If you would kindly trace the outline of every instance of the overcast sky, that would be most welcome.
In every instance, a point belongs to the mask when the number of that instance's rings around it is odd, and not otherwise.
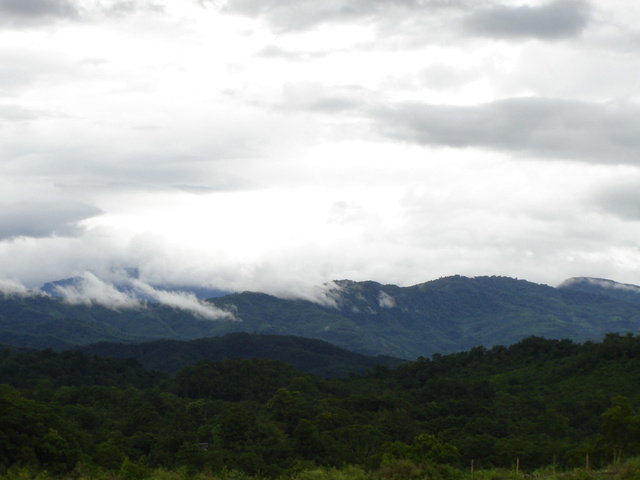
[[[195,284],[233,290],[259,290],[282,295],[341,278],[410,285],[449,275],[503,275],[554,285],[572,276],[594,276],[640,285],[640,4],[626,0],[487,1],[451,0],[0,0],[0,281],[34,289],[44,282],[79,275],[108,282],[134,266],[145,284]]]

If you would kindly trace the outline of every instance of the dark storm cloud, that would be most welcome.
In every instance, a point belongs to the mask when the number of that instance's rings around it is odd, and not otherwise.
[[[473,106],[448,106],[414,103],[406,103],[372,110],[372,117],[380,132],[387,137],[425,144],[463,148],[478,147],[544,157],[568,159],[607,164],[640,164],[640,108],[635,104],[627,102],[617,103],[594,103],[583,101],[551,99],[533,97],[509,99]]]
[[[0,0],[0,11],[5,14],[12,15],[18,15],[26,17],[60,16],[61,17],[73,17],[77,15],[77,11],[74,5],[67,0]]]
[[[80,13],[75,4],[68,0],[0,0],[0,24],[15,26],[27,26],[48,23],[60,19],[75,19],[79,17]]]
[[[576,36],[587,26],[589,19],[589,5],[581,0],[560,0],[540,6],[510,6],[502,5],[480,9],[472,13],[463,23],[465,29],[470,33],[484,36],[501,38],[508,37],[530,37],[544,39],[553,39]]]
[[[91,206],[70,201],[49,201],[36,199],[4,204],[0,214],[0,240],[15,237],[25,236],[32,237],[47,237],[52,235],[61,236],[74,236],[80,234],[82,230],[77,223],[82,220],[99,214],[100,210]]]
[[[134,14],[140,12],[160,12],[164,9],[162,5],[151,1],[120,0],[87,8],[80,0],[0,0],[0,26],[7,26],[11,28],[23,28],[48,24],[63,20],[89,20],[100,16],[111,17],[119,17]]]

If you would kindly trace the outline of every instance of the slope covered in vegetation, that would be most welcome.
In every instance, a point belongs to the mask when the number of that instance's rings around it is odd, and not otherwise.
[[[78,348],[80,351],[105,357],[120,358],[134,358],[146,368],[171,373],[175,373],[184,367],[195,363],[200,360],[218,361],[229,358],[240,359],[258,358],[275,359],[291,364],[301,371],[324,377],[335,377],[344,376],[350,373],[362,373],[380,364],[394,367],[402,364],[403,360],[382,356],[371,357],[349,351],[319,340],[300,337],[252,334],[242,332],[188,341],[164,340],[134,344],[123,344],[103,342]]]
[[[589,292],[547,286],[505,277],[454,277],[443,278],[411,287],[401,287],[370,282],[339,281],[327,291],[324,305],[303,300],[277,298],[261,293],[245,292],[211,299],[209,305],[234,313],[235,319],[207,320],[187,311],[156,304],[145,304],[138,308],[108,308],[96,305],[71,305],[58,298],[38,296],[0,296],[0,343],[26,347],[62,349],[99,342],[134,343],[164,339],[189,340],[241,332],[313,338],[356,352],[371,356],[384,355],[411,360],[436,353],[444,354],[468,350],[474,347],[514,343],[531,335],[582,342],[587,340],[598,341],[608,332],[640,332],[640,304]]]
[[[380,366],[365,374],[329,379],[306,375],[288,364],[267,359],[202,361],[171,376],[145,371],[137,362],[103,359],[77,352],[14,353],[5,349],[0,358],[0,437],[0,474],[19,467],[39,469],[62,475],[79,468],[102,472],[178,470],[224,475],[232,470],[261,478],[297,474],[319,468],[355,468],[370,475],[416,469],[434,478],[455,478],[473,462],[477,470],[514,467],[528,472],[547,466],[563,471],[588,465],[596,469],[640,454],[640,337],[610,334],[600,343],[583,343],[530,337],[509,347],[475,348],[466,352],[408,362],[394,369]]]

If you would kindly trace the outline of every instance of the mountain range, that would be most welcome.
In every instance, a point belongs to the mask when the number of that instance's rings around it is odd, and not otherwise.
[[[513,278],[492,276],[476,277],[451,276],[408,287],[385,285],[375,282],[336,281],[326,290],[327,301],[321,304],[299,299],[286,299],[255,292],[232,293],[207,300],[207,305],[232,313],[233,317],[212,320],[203,317],[196,312],[156,303],[145,302],[138,308],[121,307],[115,308],[94,304],[70,303],[63,298],[40,294],[20,295],[0,294],[0,344],[20,347],[65,349],[101,342],[128,344],[165,340],[193,340],[242,332],[318,339],[360,354],[408,359],[464,351],[477,346],[509,345],[532,335],[556,339],[567,338],[575,341],[600,340],[608,332],[640,332],[640,287],[602,279],[578,278],[568,280],[556,288]]]

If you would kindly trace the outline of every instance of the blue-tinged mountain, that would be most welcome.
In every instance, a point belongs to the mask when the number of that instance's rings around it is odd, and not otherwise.
[[[284,328],[291,334],[320,338],[346,348],[366,354],[385,354],[410,359],[435,353],[449,353],[466,350],[475,346],[508,345],[531,335],[553,338],[568,338],[576,341],[597,340],[609,332],[640,332],[640,306],[601,295],[561,289],[506,277],[475,277],[451,276],[409,287],[401,287],[370,282],[338,281],[330,294],[336,305],[321,307],[300,301],[289,301],[247,292],[210,300],[220,307],[235,308],[239,317],[257,333],[281,333]]]
[[[240,332],[295,336],[319,339],[349,350],[371,356],[384,355],[408,359],[467,350],[475,346],[508,345],[532,335],[549,338],[568,338],[576,341],[599,340],[608,332],[640,332],[640,304],[595,292],[581,291],[568,287],[557,288],[505,277],[474,277],[451,276],[409,287],[402,287],[371,282],[337,281],[327,292],[328,301],[323,305],[303,300],[285,299],[254,292],[243,292],[210,299],[210,304],[234,313],[236,320],[206,320],[186,311],[157,304],[146,304],[145,308],[116,310],[98,306],[71,305],[58,298],[38,296],[26,297],[0,297],[0,343],[20,346],[65,348],[104,341],[134,343],[163,339],[188,340]]]
[[[563,282],[558,288],[578,292],[582,292],[587,294],[604,296],[624,301],[640,304],[640,286],[616,282],[608,279],[584,277],[574,277]]]

